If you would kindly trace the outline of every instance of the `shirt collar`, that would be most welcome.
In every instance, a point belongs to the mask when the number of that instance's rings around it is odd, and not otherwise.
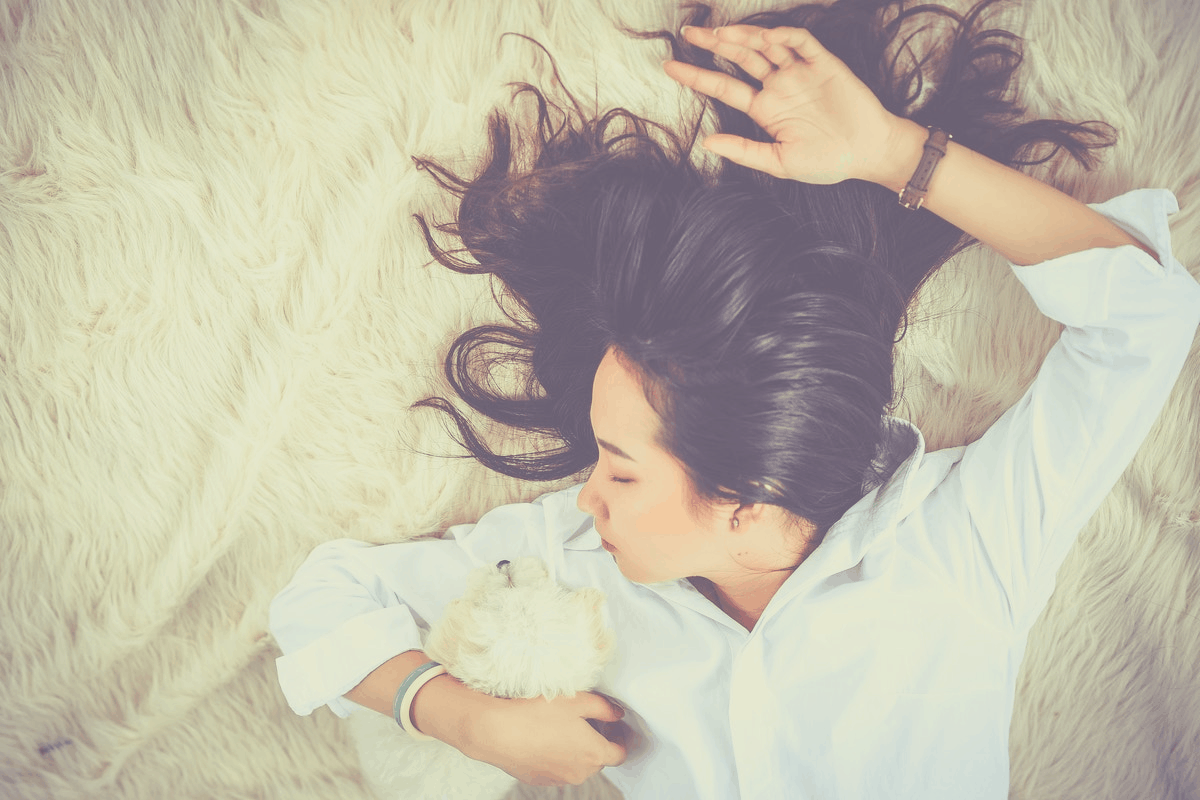
[[[811,585],[855,566],[878,539],[889,532],[916,508],[927,494],[917,486],[917,477],[925,452],[924,438],[916,426],[906,420],[884,415],[884,436],[873,463],[878,466],[885,477],[882,482],[869,471],[864,477],[863,488],[867,493],[844,514],[827,532],[822,542],[800,565],[780,588],[764,612],[763,618]]]
[[[877,449],[871,468],[864,476],[863,488],[864,496],[854,505],[829,529],[822,544],[848,541],[849,552],[861,555],[863,545],[873,538],[872,531],[886,528],[911,511],[906,500],[910,500],[912,480],[924,456],[925,444],[920,430],[909,421],[889,416],[883,416],[884,437]]]

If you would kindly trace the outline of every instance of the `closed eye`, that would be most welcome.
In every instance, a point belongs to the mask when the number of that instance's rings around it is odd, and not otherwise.
[[[632,483],[633,481],[632,479],[628,479],[620,478],[614,476],[610,476],[610,481],[618,483]]]

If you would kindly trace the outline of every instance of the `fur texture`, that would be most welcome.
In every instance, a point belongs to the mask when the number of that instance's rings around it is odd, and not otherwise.
[[[673,26],[677,6],[668,0],[375,2],[228,0],[165,4],[128,0],[0,0],[0,795],[16,798],[263,798],[363,800],[369,796],[347,728],[326,708],[300,718],[287,708],[275,678],[276,647],[266,634],[267,604],[315,544],[341,536],[388,543],[475,519],[491,508],[565,485],[516,484],[469,462],[421,455],[455,453],[437,414],[406,410],[411,401],[444,391],[437,365],[450,337],[471,323],[500,318],[485,282],[433,267],[411,212],[448,219],[446,199],[409,158],[423,154],[464,166],[476,163],[489,108],[510,102],[506,81],[527,80],[553,91],[548,61],[509,30],[536,37],[558,57],[562,80],[579,96],[679,126],[698,105],[659,69],[665,47],[624,37],[614,25]],[[1196,351],[1137,459],[1081,535],[1029,643],[1015,703],[1011,739],[1013,798],[1200,798],[1200,357]],[[1170,221],[1175,255],[1196,273],[1200,267],[1200,103],[1198,99],[1200,5],[1179,0],[1029,0],[999,23],[1026,37],[1022,98],[1036,116],[1108,120],[1123,136],[1099,170],[1086,174],[1061,158],[1029,172],[1090,203],[1142,185],[1171,188],[1182,208]],[[921,427],[932,449],[973,441],[1021,395],[1060,329],[1042,316],[1000,259],[982,247],[963,254],[924,288],[896,366],[905,415]],[[733,17],[782,2],[739,0],[721,5]],[[522,797],[565,797],[569,792],[518,787]]]
[[[616,640],[604,621],[604,594],[596,588],[566,589],[551,580],[544,562],[535,558],[522,558],[508,564],[479,567],[469,576],[465,595],[449,604],[443,617],[431,626],[423,651],[470,688],[500,698],[554,698],[592,689],[612,655]],[[366,709],[352,713],[348,724],[357,749],[365,781],[379,800],[500,800],[518,785],[518,781],[494,766],[468,758],[442,741],[415,741],[386,716]],[[617,792],[598,775],[589,781],[589,790]]]

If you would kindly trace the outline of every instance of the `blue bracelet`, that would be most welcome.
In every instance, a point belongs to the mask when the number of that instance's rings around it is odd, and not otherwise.
[[[409,727],[401,718],[401,712],[404,697],[407,691],[418,678],[427,671],[441,665],[434,661],[431,661],[417,668],[410,673],[400,686],[395,696],[393,706],[393,718],[400,727],[407,732],[409,732]]]

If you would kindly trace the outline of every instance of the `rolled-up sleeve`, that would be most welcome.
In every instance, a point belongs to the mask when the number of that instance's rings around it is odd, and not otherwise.
[[[1009,265],[1045,315],[1065,325],[1028,391],[979,440],[966,447],[949,480],[958,481],[972,534],[958,539],[966,591],[1019,629],[1028,631],[1053,592],[1058,570],[1079,534],[1126,469],[1156,421],[1180,375],[1200,322],[1200,285],[1173,256],[1167,216],[1179,210],[1174,194],[1164,189],[1138,189],[1091,207],[1157,252],[1161,263],[1134,245],[1086,250],[1030,266]]]
[[[531,502],[505,505],[486,513],[477,523],[452,526],[440,537],[378,546],[351,539],[334,539],[315,548],[269,605],[269,628],[283,653],[276,661],[279,684],[292,710],[303,716],[326,704],[340,717],[348,717],[356,705],[342,696],[383,663],[403,652],[421,648],[430,623],[440,618],[448,604],[465,590],[467,575],[478,566],[530,555],[545,558],[555,543],[560,564],[563,539],[592,520],[574,507],[578,486],[544,495]]]

